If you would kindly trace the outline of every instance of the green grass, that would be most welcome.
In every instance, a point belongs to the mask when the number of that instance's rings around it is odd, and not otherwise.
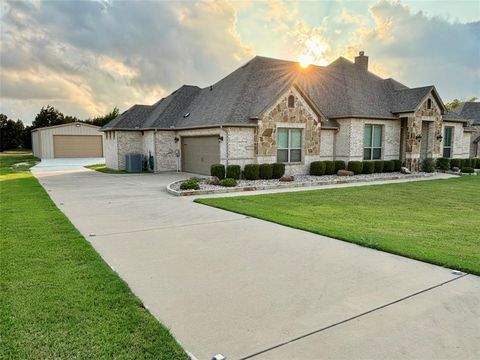
[[[146,310],[124,282],[108,266],[54,204],[35,178],[27,170],[28,166],[12,167],[14,163],[22,162],[35,163],[36,159],[27,154],[10,153],[0,155],[0,338],[0,359],[163,359],[188,359],[183,350],[167,330]]]
[[[444,180],[420,181],[416,182],[287,193],[251,196],[196,199],[197,202],[319,234],[447,267],[480,275],[480,176],[470,176]]]
[[[84,166],[89,169],[90,169],[104,173],[113,174],[127,174],[128,172],[124,170],[116,170],[108,168],[107,168],[105,164],[96,164],[94,165]]]

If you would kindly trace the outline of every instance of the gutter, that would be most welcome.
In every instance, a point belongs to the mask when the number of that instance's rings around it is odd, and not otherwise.
[[[160,131],[180,131],[184,130],[205,129],[211,128],[234,127],[258,127],[258,124],[219,124],[215,125],[209,125],[192,127],[174,128],[103,128],[99,130],[103,132],[110,131],[153,131],[151,130]]]

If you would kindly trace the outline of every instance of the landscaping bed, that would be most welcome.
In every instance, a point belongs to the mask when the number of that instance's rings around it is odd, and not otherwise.
[[[362,174],[351,176],[325,175],[320,176],[306,175],[300,175],[294,176],[294,180],[290,182],[283,182],[278,179],[238,180],[236,186],[230,187],[226,187],[218,185],[210,185],[207,183],[209,178],[197,178],[198,185],[198,189],[181,189],[180,186],[183,181],[179,181],[172,183],[167,186],[167,191],[172,194],[180,196],[204,194],[223,193],[243,191],[265,190],[269,189],[302,187],[360,182],[369,182],[387,180],[395,180],[428,177],[434,175],[431,173],[423,173],[403,174],[399,172],[394,172],[390,173],[384,173]]]

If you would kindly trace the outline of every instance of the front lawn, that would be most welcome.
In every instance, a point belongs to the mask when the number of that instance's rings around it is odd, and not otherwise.
[[[27,169],[36,161],[30,154],[0,154],[0,359],[7,359],[169,359],[188,359],[183,350],[167,330],[143,307],[139,299],[134,296],[124,281],[107,265],[50,199],[46,192]],[[14,163],[29,163],[18,167]]]
[[[319,190],[265,195],[198,199],[197,202],[270,221],[319,234],[447,267],[480,275],[480,176],[472,176],[445,180],[422,181],[406,183]]]
[[[90,169],[104,173],[113,174],[124,174],[128,173],[127,171],[123,170],[116,170],[108,168],[107,168],[105,164],[96,164],[94,165],[84,166],[89,169]]]

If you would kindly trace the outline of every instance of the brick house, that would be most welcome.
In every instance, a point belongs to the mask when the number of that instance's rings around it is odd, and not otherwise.
[[[185,85],[153,105],[135,105],[102,128],[105,133],[105,154],[107,166],[113,169],[125,169],[125,154],[140,153],[154,156],[154,171],[179,170],[207,175],[212,163],[237,164],[285,162],[287,174],[307,173],[310,162],[317,160],[350,160],[400,159],[412,170],[418,170],[422,159],[442,157],[465,158],[469,156],[470,134],[466,128],[469,122],[456,112],[448,112],[434,86],[409,88],[393,79],[382,79],[368,70],[368,57],[362,51],[353,62],[341,57],[325,67],[311,65],[303,69],[298,63],[257,56],[215,84],[205,88]]]
[[[450,112],[457,114],[460,117],[468,121],[468,126],[464,130],[470,133],[470,157],[480,157],[480,102],[464,102]]]

